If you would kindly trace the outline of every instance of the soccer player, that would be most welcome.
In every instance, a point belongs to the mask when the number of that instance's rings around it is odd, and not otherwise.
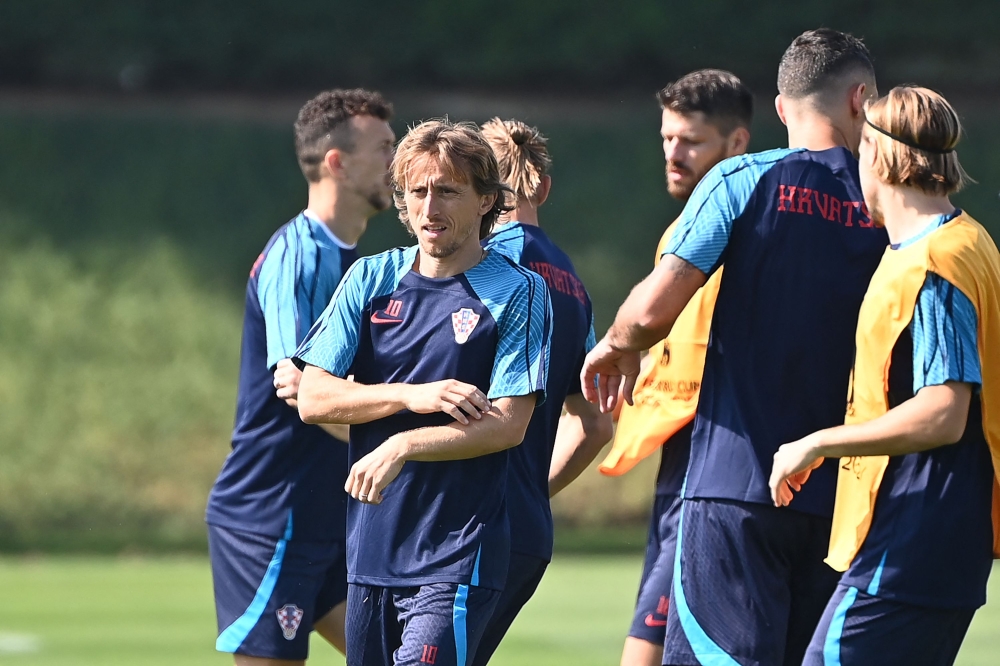
[[[887,235],[871,222],[861,194],[855,156],[864,120],[863,105],[876,89],[869,52],[858,39],[838,31],[821,29],[803,33],[788,47],[779,64],[777,110],[788,129],[789,148],[731,158],[716,165],[698,185],[684,209],[657,268],[627,297],[611,329],[585,361],[584,390],[609,411],[615,407],[619,385],[629,400],[639,367],[639,351],[664,338],[693,294],[722,263],[726,262],[713,317],[680,514],[664,655],[664,664],[798,664],[838,577],[823,562],[831,526],[836,463],[815,470],[813,482],[794,498],[790,510],[773,507],[768,482],[773,455],[781,444],[840,422],[853,354],[853,332],[866,287],[887,244]]]
[[[483,125],[482,132],[497,157],[502,180],[516,193],[516,207],[502,218],[484,245],[542,276],[548,286],[553,312],[553,339],[558,341],[550,358],[546,403],[534,412],[522,444],[511,450],[506,492],[511,534],[511,555],[506,585],[473,661],[474,666],[487,664],[515,617],[535,591],[552,556],[553,526],[549,499],[581,473],[613,435],[611,418],[583,398],[578,379],[584,357],[595,342],[591,301],[568,256],[554,244],[539,226],[538,209],[547,199],[552,182],[548,172],[551,166],[546,139],[537,129],[517,120],[494,119]]]
[[[480,246],[499,214],[511,209],[493,152],[475,125],[430,120],[411,129],[398,146],[391,172],[401,219],[419,243],[358,261],[349,271],[326,313],[295,354],[305,367],[299,391],[299,412],[306,422],[351,424],[348,529],[348,575],[347,660],[351,666],[395,664],[467,665],[471,660],[505,583],[510,550],[505,491],[509,455],[506,450],[522,442],[536,403],[545,393],[551,318],[548,292],[543,280],[499,253]]]
[[[662,446],[654,503],[643,569],[634,616],[621,657],[621,666],[661,666],[675,553],[677,518],[680,507],[680,491],[688,461],[693,417],[697,406],[710,325],[722,272],[720,268],[697,293],[680,314],[666,340],[656,343],[644,359],[631,405],[622,405],[612,451],[599,469],[608,476],[619,476]],[[733,73],[709,68],[687,74],[656,93],[662,112],[661,133],[665,158],[667,190],[675,198],[686,202],[704,175],[721,160],[744,153],[749,142],[753,108],[753,95]],[[655,258],[656,264],[676,225],[672,224],[661,237]]]
[[[308,207],[274,234],[252,267],[247,289],[236,418],[231,451],[208,499],[207,518],[219,631],[216,649],[234,654],[237,665],[302,664],[308,655],[309,635],[313,628],[343,653],[346,600],[346,494],[340,490],[347,473],[347,430],[302,424],[293,402],[298,371],[287,362],[330,300],[345,271],[357,257],[355,246],[372,215],[391,206],[391,191],[387,179],[395,136],[388,123],[392,107],[377,93],[358,89],[324,91],[302,107],[295,124],[296,157],[308,184]],[[287,392],[288,403],[277,395],[276,386]]]
[[[985,603],[986,586],[998,540],[993,521],[1000,519],[1000,498],[994,498],[995,479],[1000,473],[1000,376],[1000,252],[984,228],[948,200],[967,180],[955,150],[962,132],[957,114],[943,97],[925,88],[899,86],[869,106],[860,151],[861,185],[874,222],[886,225],[891,244],[873,277],[860,312],[856,340],[857,349],[845,425],[823,430],[781,447],[775,455],[770,484],[776,506],[787,505],[826,457],[841,458],[829,563],[844,573],[813,637],[804,663],[810,666],[880,664],[952,665],[976,609]]]

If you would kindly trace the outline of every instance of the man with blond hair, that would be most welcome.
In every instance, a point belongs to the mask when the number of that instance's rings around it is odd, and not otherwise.
[[[594,344],[592,303],[568,256],[540,229],[538,209],[547,200],[552,184],[547,139],[535,128],[520,121],[495,118],[482,126],[482,132],[497,156],[502,179],[517,195],[514,209],[504,214],[485,243],[486,249],[499,252],[543,277],[549,289],[553,312],[553,338],[559,341],[551,356],[546,404],[535,410],[523,443],[512,450],[507,482],[507,501],[511,530],[511,560],[506,585],[472,665],[485,666],[521,608],[533,595],[553,554],[553,525],[549,499],[578,476],[612,437],[612,419],[583,398],[578,378],[584,356]]]
[[[475,125],[429,120],[411,129],[398,145],[391,172],[396,204],[405,227],[418,239],[417,247],[397,249],[358,261],[350,270],[326,312],[294,355],[304,370],[298,394],[299,413],[305,422],[350,424],[348,538],[347,662],[351,666],[422,664],[466,666],[473,657],[506,578],[510,549],[505,493],[509,448],[520,444],[537,402],[545,396],[551,309],[544,280],[496,252],[484,250],[480,243],[498,216],[510,208],[494,154]]]
[[[872,279],[858,318],[854,371],[848,397],[846,425],[821,430],[778,449],[769,482],[776,506],[786,506],[807,483],[812,472],[828,458],[841,458],[833,532],[827,563],[844,573],[815,632],[804,663],[810,666],[884,664],[952,665],[977,607],[983,606],[995,548],[1000,506],[993,497],[1000,461],[1000,254],[985,228],[949,201],[967,180],[955,150],[962,133],[958,115],[943,97],[925,88],[899,86],[869,107],[860,149],[860,182],[873,220],[887,229],[891,243]]]

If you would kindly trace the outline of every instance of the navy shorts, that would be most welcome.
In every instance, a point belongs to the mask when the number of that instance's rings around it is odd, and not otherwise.
[[[320,543],[299,542],[209,525],[209,547],[213,578],[219,634],[216,644],[217,651],[271,659],[302,660],[308,657],[309,637],[314,622],[347,598],[347,582],[345,541]]]
[[[439,583],[413,587],[377,587],[349,584],[346,629],[348,666],[468,666],[474,656],[487,624],[500,596],[500,591],[475,586],[446,583]]]
[[[628,635],[660,646],[664,644],[674,565],[678,515],[680,511],[681,501],[679,495],[656,495],[650,526],[644,564],[633,620]]]
[[[511,552],[506,584],[478,647],[471,666],[486,666],[519,612],[534,593],[548,565],[548,560],[529,555]]]
[[[911,605],[873,596],[855,588],[840,584],[831,598],[809,645],[803,666],[856,666],[872,664],[883,666],[948,666],[953,664],[976,609],[943,609]]]
[[[799,665],[820,618],[840,576],[823,562],[828,549],[831,520],[783,508],[726,500],[687,499],[682,501],[663,664],[697,666],[703,662],[747,666]]]

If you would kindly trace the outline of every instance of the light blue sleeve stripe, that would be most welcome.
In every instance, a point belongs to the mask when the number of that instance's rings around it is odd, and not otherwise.
[[[585,354],[588,354],[596,345],[596,337],[593,314],[591,312],[589,329],[584,348]]]
[[[877,595],[879,589],[881,576],[884,570],[885,563],[887,558],[888,550],[886,550],[883,555],[866,591],[867,594],[873,596]]]
[[[281,360],[290,357],[298,344],[299,308],[296,296],[297,267],[301,248],[290,225],[284,234],[277,238],[269,249],[259,268],[257,284],[257,296],[264,316],[268,367],[272,368]]]
[[[269,565],[250,605],[243,614],[220,634],[216,643],[216,650],[220,652],[232,653],[236,652],[259,621],[273,592],[280,574],[288,542],[292,535],[292,514],[289,513],[285,534],[278,542]]]
[[[859,590],[855,587],[850,587],[834,612],[824,643],[824,666],[841,666],[840,649],[847,612],[856,600]]]
[[[662,254],[673,254],[692,264],[708,276],[721,264],[721,256],[728,244],[734,221],[742,216],[753,195],[762,176],[779,161],[795,150],[781,149],[760,153],[733,157],[722,161],[714,167],[702,178],[684,207],[671,236]]]
[[[913,341],[913,389],[915,393],[925,386],[941,385],[948,381],[955,381],[978,385],[982,385],[982,377],[977,338],[977,314],[974,306],[967,296],[945,279],[935,274],[929,273],[918,296],[910,329]]]
[[[467,642],[467,600],[469,592],[469,586],[459,584],[457,590],[453,608],[453,628],[455,639],[457,661],[458,666],[467,666],[468,649]]]
[[[548,373],[552,315],[550,299],[544,280],[533,272],[505,261],[491,254],[477,268],[467,272],[466,276],[477,295],[490,311],[497,323],[499,336],[488,398],[519,396],[541,392],[543,401]]]
[[[335,376],[345,378],[354,360],[359,343],[363,312],[372,299],[392,293],[412,264],[416,248],[404,250],[395,250],[359,260],[352,265],[337,289],[329,305],[293,356],[301,361],[323,369]]]

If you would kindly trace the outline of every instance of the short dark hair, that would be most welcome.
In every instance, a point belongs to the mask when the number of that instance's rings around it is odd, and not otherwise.
[[[737,76],[727,71],[715,69],[703,69],[692,72],[669,84],[655,94],[661,107],[685,115],[697,112],[703,113],[707,121],[719,129],[722,134],[727,135],[737,127],[749,128],[752,121],[753,111],[753,95]]]
[[[305,104],[300,110],[294,126],[296,156],[303,174],[310,183],[320,180],[320,165],[329,150],[336,148],[347,151],[353,150],[353,138],[348,121],[353,116],[368,115],[381,120],[390,120],[392,113],[392,105],[384,99],[380,93],[359,88],[349,90],[335,89],[322,92]]]
[[[840,82],[845,74],[860,73],[874,78],[874,68],[869,50],[860,39],[850,34],[827,28],[821,28],[804,32],[796,38],[786,50],[779,63],[777,86],[782,95],[795,99],[830,90],[831,86]]]

